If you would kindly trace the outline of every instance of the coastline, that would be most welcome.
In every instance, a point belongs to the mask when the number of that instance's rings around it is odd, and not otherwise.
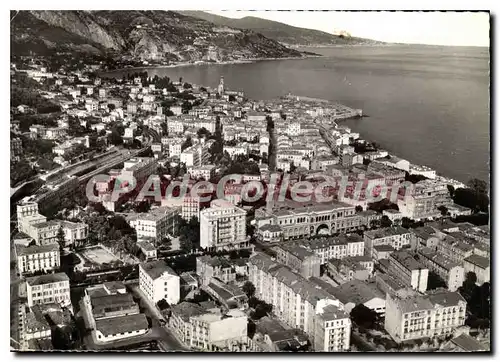
[[[298,57],[270,58],[252,58],[213,62],[206,61],[188,62],[180,62],[175,64],[165,65],[147,65],[138,67],[122,68],[101,72],[102,74],[127,71],[131,72],[135,70],[144,70],[156,68],[176,68],[203,65],[215,65],[238,64],[248,64],[268,60],[293,60],[311,58],[318,58],[324,56],[317,54],[319,55],[306,55]],[[342,123],[351,119],[369,117],[368,115],[364,115],[361,110],[354,109],[350,107],[331,100],[315,98],[302,95],[293,95],[299,97],[301,101],[313,101],[323,103],[329,103],[339,105],[353,111],[360,111],[361,113],[347,115],[347,116],[334,118],[335,123],[338,127]],[[460,185],[466,186],[464,182],[444,175],[435,169],[437,179],[445,180],[446,182],[455,186]],[[388,46],[401,45],[399,44],[367,45],[362,44],[358,44],[354,45],[335,45],[332,47],[346,47],[377,46]],[[419,167],[428,167],[428,166],[416,164],[408,160],[413,165]],[[390,151],[390,153],[391,156],[400,157]],[[366,141],[379,143],[377,140],[371,141],[364,138]],[[389,151],[386,147],[385,149]]]
[[[262,61],[292,60],[297,60],[309,58],[319,58],[324,56],[319,54],[314,55],[310,55],[299,56],[293,57],[284,57],[280,58],[276,57],[270,58],[251,58],[241,59],[222,61],[213,62],[209,61],[181,62],[173,64],[165,65],[148,65],[132,67],[128,67],[112,69],[111,70],[99,71],[100,74],[104,74],[108,73],[129,71],[150,69],[159,68],[177,68],[191,66],[216,65],[241,64],[247,64]]]

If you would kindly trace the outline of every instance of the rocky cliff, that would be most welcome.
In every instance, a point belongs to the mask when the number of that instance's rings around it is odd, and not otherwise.
[[[14,54],[29,51],[41,53],[55,51],[71,51],[94,52],[119,55],[124,58],[139,60],[186,62],[184,61],[227,61],[254,58],[276,58],[301,56],[302,53],[284,46],[279,43],[251,30],[239,29],[214,24],[204,20],[169,11],[21,11],[11,13],[11,49]]]

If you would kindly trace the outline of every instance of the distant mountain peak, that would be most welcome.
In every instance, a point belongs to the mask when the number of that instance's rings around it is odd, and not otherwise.
[[[253,30],[262,34],[267,37],[283,44],[296,46],[301,45],[319,45],[323,46],[328,45],[347,45],[370,44],[376,44],[381,42],[367,39],[352,37],[350,33],[344,30],[334,30],[333,34],[318,30],[297,27],[275,21],[265,19],[254,16],[246,16],[240,19],[230,18],[201,11],[180,11],[180,13],[209,21],[221,26],[229,26],[235,28]]]

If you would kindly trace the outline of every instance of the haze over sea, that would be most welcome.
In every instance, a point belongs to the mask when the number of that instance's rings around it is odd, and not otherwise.
[[[332,100],[354,108],[361,108],[369,117],[344,121],[352,130],[360,133],[362,138],[377,142],[391,153],[415,163],[430,166],[441,174],[464,182],[473,177],[489,181],[490,124],[489,117],[489,49],[474,47],[445,47],[409,45],[376,47],[370,46],[319,48],[306,48],[324,57],[290,60],[278,60],[241,64],[205,65],[148,69],[149,75],[167,76],[176,80],[180,77],[189,82],[215,87],[223,74],[227,89],[244,90],[246,96],[252,99],[272,99],[288,93]]]

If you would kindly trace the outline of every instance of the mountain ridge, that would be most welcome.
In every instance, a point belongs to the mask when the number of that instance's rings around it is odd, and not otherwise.
[[[121,58],[159,64],[170,64],[202,61],[213,62],[234,61],[248,59],[302,57],[304,53],[289,48],[252,30],[238,29],[211,23],[207,21],[172,11],[153,10],[87,11],[74,10],[68,11],[55,10],[45,11],[19,11],[11,22],[11,48],[13,53],[26,52],[34,49],[39,52],[78,51],[113,55]]]
[[[248,16],[238,19],[212,14],[202,11],[191,11],[177,11],[182,14],[206,20],[218,25],[222,25],[230,26],[234,28],[243,28],[253,30],[260,33],[269,38],[277,41],[283,44],[292,46],[336,45],[351,45],[374,44],[384,44],[375,40],[332,34],[318,30],[303,28],[286,24],[279,22],[252,16]]]

